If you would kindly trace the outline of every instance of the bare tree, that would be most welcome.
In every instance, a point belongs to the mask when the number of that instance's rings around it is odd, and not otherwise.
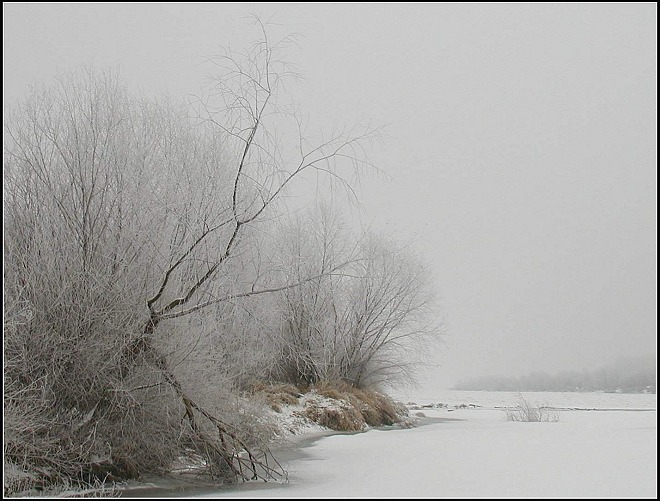
[[[438,337],[440,328],[430,274],[420,259],[394,241],[366,232],[358,238],[343,224],[338,214],[323,209],[305,219],[295,221],[292,232],[294,236],[288,235],[282,254],[292,282],[301,281],[302,277],[318,274],[319,278],[280,292],[281,317],[277,343],[281,352],[274,371],[277,376],[295,382],[314,383],[324,379],[341,379],[355,386],[371,386],[394,382],[398,378],[410,378],[428,342]],[[334,268],[337,263],[349,263],[338,273],[323,273],[328,269]]]
[[[340,323],[343,327],[341,371],[346,379],[357,386],[376,385],[410,377],[419,363],[429,341],[437,340],[441,331],[441,327],[430,271],[420,259],[407,249],[387,238],[371,235],[362,242],[361,251],[363,259],[357,262],[356,276],[350,289],[348,304]]]
[[[349,160],[352,168],[366,163],[361,157],[360,142],[371,137],[369,131],[357,137],[348,137],[339,133],[318,145],[311,146],[301,137],[299,141],[297,159],[287,164],[280,158],[277,138],[268,126],[269,118],[283,113],[275,107],[276,95],[284,77],[289,73],[287,65],[275,57],[286,39],[271,46],[264,29],[263,40],[255,44],[242,60],[230,53],[211,59],[222,71],[214,80],[210,100],[199,100],[203,122],[216,128],[226,142],[225,147],[234,153],[235,164],[229,185],[229,208],[219,214],[204,213],[204,222],[193,241],[184,246],[164,272],[155,292],[147,301],[149,316],[142,333],[124,353],[130,365],[138,354],[147,353],[155,360],[167,381],[180,397],[186,409],[186,416],[194,432],[200,429],[199,419],[206,419],[216,426],[225,461],[236,474],[243,474],[236,465],[241,466],[236,451],[245,445],[236,441],[228,450],[224,447],[230,439],[237,440],[222,422],[211,415],[190,398],[151,337],[161,321],[183,317],[214,305],[241,298],[288,289],[296,285],[289,283],[273,286],[262,285],[258,274],[248,289],[236,292],[217,287],[215,278],[233,256],[245,232],[273,209],[291,182],[309,169],[330,174],[343,185],[348,185],[336,170],[338,159]],[[173,282],[173,278],[217,232],[224,237],[215,244],[216,252],[205,252],[203,264],[185,275],[195,280]],[[332,273],[343,265],[339,262],[335,268],[321,270],[320,274]],[[315,276],[301,277],[300,282],[313,280]],[[220,104],[214,104],[213,98],[219,98]],[[204,443],[211,444],[205,436]]]
[[[279,353],[273,376],[297,383],[309,384],[336,377],[337,357],[341,351],[337,343],[341,327],[338,316],[338,307],[345,284],[339,273],[333,273],[340,263],[346,263],[341,272],[351,273],[353,263],[357,257],[358,245],[350,240],[350,234],[337,210],[327,205],[322,205],[312,212],[292,219],[281,233],[278,253],[289,282],[300,285],[280,292],[277,308],[280,325],[273,344]],[[314,280],[306,281],[300,280],[309,276],[318,276]]]

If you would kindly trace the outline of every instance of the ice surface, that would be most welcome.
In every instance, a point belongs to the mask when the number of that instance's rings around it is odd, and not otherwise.
[[[429,400],[436,403],[445,400],[449,408],[422,410],[427,417],[422,425],[412,429],[372,430],[365,433],[324,437],[299,451],[299,456],[287,462],[290,483],[279,485],[248,483],[230,491],[213,492],[213,496],[260,497],[462,497],[474,496],[493,497],[635,497],[640,496],[657,497],[657,414],[654,395],[525,393],[526,399],[563,407],[630,409],[610,411],[569,410],[561,412],[559,423],[524,423],[507,421],[503,410],[493,407],[515,403],[515,394],[506,395],[487,392],[450,392]],[[462,403],[473,403],[482,407],[467,409],[451,408]]]

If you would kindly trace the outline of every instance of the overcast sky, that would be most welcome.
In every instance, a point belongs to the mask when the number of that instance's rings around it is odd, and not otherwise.
[[[375,227],[414,240],[434,270],[447,335],[444,346],[433,358],[440,366],[427,372],[427,385],[446,386],[465,376],[491,374],[521,375],[535,370],[549,371],[597,367],[619,358],[655,353],[657,281],[656,4],[380,4],[3,4],[3,92],[5,105],[25,95],[29,83],[50,80],[56,72],[91,63],[98,68],[119,67],[126,83],[145,93],[178,96],[197,92],[208,69],[201,64],[205,56],[219,53],[218,46],[244,47],[259,34],[245,17],[251,12],[277,23],[274,34],[299,33],[299,44],[286,55],[306,78],[290,90],[309,118],[327,127],[365,123],[387,126],[385,139],[369,156],[392,180],[366,179],[362,186],[364,212]]]

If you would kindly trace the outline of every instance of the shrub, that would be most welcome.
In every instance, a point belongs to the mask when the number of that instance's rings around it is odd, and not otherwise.
[[[507,409],[506,414],[507,420],[511,421],[526,422],[557,422],[559,419],[559,413],[557,410],[544,406],[530,403],[520,394],[518,394],[518,404],[512,409]]]

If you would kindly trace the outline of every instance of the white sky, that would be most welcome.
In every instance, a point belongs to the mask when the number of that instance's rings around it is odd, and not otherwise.
[[[655,353],[657,277],[656,76],[656,4],[406,4],[3,4],[3,93],[5,104],[23,96],[30,82],[50,80],[56,72],[90,63],[99,68],[119,66],[126,82],[146,93],[178,96],[197,91],[206,72],[201,60],[229,44],[238,50],[260,35],[245,18],[252,11],[279,24],[273,34],[297,33],[302,36],[289,55],[306,79],[290,90],[313,121],[328,127],[361,123],[388,124],[386,141],[371,152],[371,159],[391,175],[391,182],[368,178],[362,187],[364,208],[376,227],[414,239],[434,268],[447,328],[446,346],[436,355],[439,367],[428,373],[434,384],[447,385],[464,376],[488,374],[520,375],[533,370],[554,371],[603,365],[619,357]]]

